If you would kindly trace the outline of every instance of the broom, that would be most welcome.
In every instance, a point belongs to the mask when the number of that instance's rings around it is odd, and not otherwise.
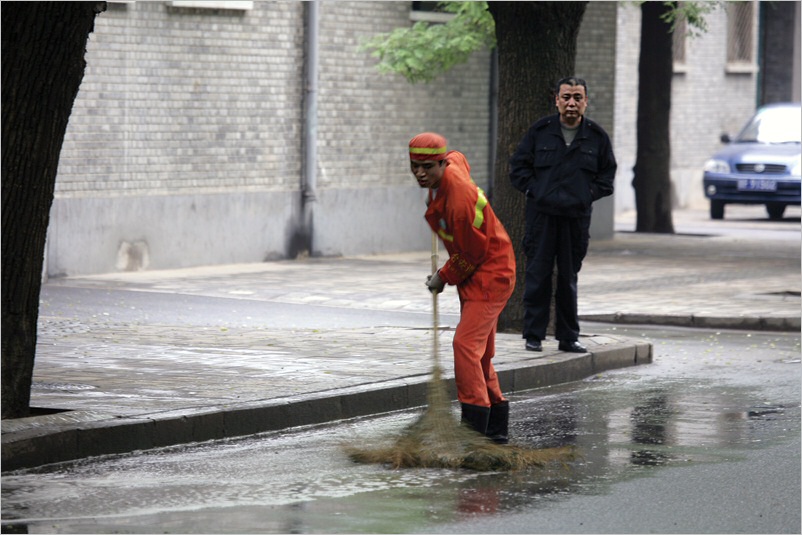
[[[427,386],[427,406],[422,415],[405,429],[388,445],[371,447],[357,446],[346,446],[346,452],[354,462],[370,464],[383,464],[395,469],[400,468],[463,468],[485,471],[517,470],[529,467],[543,467],[552,462],[566,462],[575,459],[573,448],[565,447],[536,450],[518,446],[497,444],[483,435],[457,420],[451,409],[451,403],[443,378],[439,360],[438,321],[438,294],[433,291],[433,361],[432,376]],[[432,274],[436,273],[438,262],[438,237],[432,233]]]

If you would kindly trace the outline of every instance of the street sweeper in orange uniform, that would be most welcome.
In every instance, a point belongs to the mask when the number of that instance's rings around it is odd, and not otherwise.
[[[457,286],[461,309],[461,316],[453,340],[455,378],[461,409],[461,420],[497,443],[508,443],[509,403],[502,394],[492,360],[495,354],[495,338],[498,318],[514,290],[516,269],[514,252],[510,238],[495,214],[483,192],[471,179],[469,163],[462,153],[448,149],[446,139],[441,135],[427,132],[416,136],[409,141],[410,169],[421,187],[429,190],[425,219],[444,244],[450,258],[426,282],[431,292],[441,293],[446,284]]]

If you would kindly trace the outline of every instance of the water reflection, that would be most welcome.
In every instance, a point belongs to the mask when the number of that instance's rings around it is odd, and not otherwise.
[[[5,523],[2,527],[2,533],[15,534],[25,534],[29,533],[27,524],[15,524],[5,525]]]
[[[500,489],[496,486],[472,485],[466,488],[460,488],[457,497],[457,512],[462,515],[481,514],[493,514],[498,512],[500,500]]]
[[[536,402],[527,407],[514,406],[511,416],[514,420],[511,424],[513,435],[516,441],[537,448],[548,448],[573,445],[577,444],[579,414],[578,401],[577,397],[572,395],[545,395]]]
[[[670,395],[666,390],[658,388],[639,394],[633,406],[620,408],[605,404],[588,404],[582,395],[570,393],[557,396],[545,396],[541,399],[534,401],[535,405],[527,409],[526,419],[513,425],[517,439],[534,447],[578,446],[581,454],[597,463],[617,454],[614,450],[626,449],[631,464],[652,466],[663,464],[670,459],[663,446],[673,441],[669,431],[675,411],[670,405]]]
[[[667,429],[672,414],[669,406],[667,392],[659,391],[647,396],[643,402],[636,404],[632,411],[632,444],[637,445],[644,445],[644,448],[635,448],[631,454],[631,464],[654,466],[664,464],[669,460],[669,456],[663,451],[658,448],[652,448],[648,446],[661,446],[666,444],[668,436]]]
[[[345,437],[383,436],[404,427],[416,414],[348,422],[303,431],[273,434],[247,439],[98,459],[3,474],[2,501],[3,532],[24,533],[30,518],[59,518],[61,525],[96,532],[157,528],[168,524],[183,532],[255,532],[305,533],[416,531],[434,523],[502,514],[511,511],[541,507],[574,494],[599,494],[616,481],[639,476],[666,464],[715,461],[732,456],[732,447],[754,447],[799,429],[799,407],[761,402],[749,388],[719,387],[689,381],[626,383],[598,381],[512,396],[511,433],[514,442],[540,448],[574,446],[581,458],[570,465],[512,473],[486,474],[441,470],[387,470],[381,467],[353,465],[339,449]]]

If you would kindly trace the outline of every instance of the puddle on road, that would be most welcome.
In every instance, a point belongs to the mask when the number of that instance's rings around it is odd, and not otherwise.
[[[541,506],[574,494],[601,494],[613,483],[650,474],[659,467],[739,460],[747,449],[767,446],[799,433],[800,406],[760,400],[752,389],[678,380],[624,381],[621,375],[604,379],[511,396],[513,441],[535,447],[574,445],[582,457],[570,466],[510,473],[482,473],[442,470],[394,470],[351,463],[342,452],[342,444],[393,435],[417,415],[405,413],[248,438],[86,460],[3,474],[2,505],[3,532],[29,528],[33,531],[94,533],[135,531],[160,532],[274,533],[401,532],[424,530],[426,525]]]

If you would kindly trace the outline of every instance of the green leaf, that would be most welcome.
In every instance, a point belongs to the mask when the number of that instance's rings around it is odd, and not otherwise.
[[[459,64],[467,62],[471,55],[478,50],[495,47],[495,24],[486,2],[440,2],[439,4],[444,11],[456,14],[451,20],[443,24],[430,24],[424,21],[419,21],[409,28],[398,28],[388,33],[380,34],[364,40],[360,47],[361,50],[380,60],[376,67],[381,74],[394,73],[401,74],[411,83],[428,82]]]

